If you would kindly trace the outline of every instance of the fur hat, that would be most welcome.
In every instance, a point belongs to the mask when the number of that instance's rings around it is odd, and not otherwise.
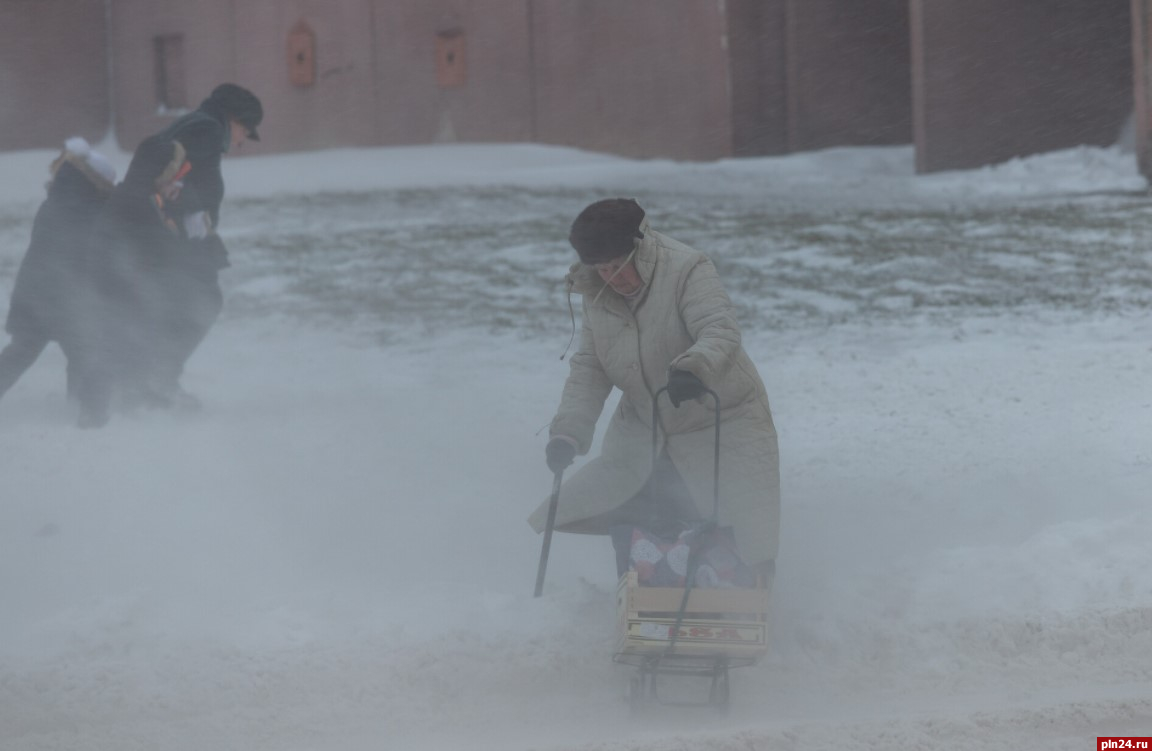
[[[247,131],[248,138],[254,141],[260,140],[256,127],[262,122],[263,112],[261,101],[250,91],[238,85],[230,83],[224,83],[216,87],[201,106],[203,108],[207,105],[220,111],[227,117],[235,120],[244,126]]]
[[[589,265],[604,263],[625,255],[632,251],[636,239],[645,237],[639,228],[646,213],[634,199],[617,198],[598,201],[585,208],[573,222],[568,240],[578,254],[582,263]]]
[[[83,174],[103,193],[109,193],[115,185],[117,177],[115,167],[101,154],[93,150],[87,140],[81,137],[73,137],[66,140],[63,151],[50,166],[50,171],[53,177],[64,162],[70,163]]]

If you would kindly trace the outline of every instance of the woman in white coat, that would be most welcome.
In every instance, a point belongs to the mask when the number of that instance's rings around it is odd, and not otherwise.
[[[585,208],[573,223],[569,239],[580,258],[567,275],[568,292],[583,295],[580,349],[572,358],[558,411],[552,422],[546,452],[548,467],[556,474],[589,450],[598,418],[613,387],[623,392],[604,436],[601,454],[584,465],[563,484],[554,528],[559,531],[606,535],[615,525],[661,526],[711,518],[713,506],[714,407],[706,389],[719,395],[721,423],[719,525],[733,527],[737,548],[745,561],[770,577],[777,551],[780,501],[777,438],[764,385],[742,345],[734,308],[707,256],[650,228],[643,209],[632,199],[601,200]],[[658,459],[652,467],[652,395],[667,385],[668,402],[661,398]],[[543,528],[547,514],[546,502],[529,519],[538,532]]]

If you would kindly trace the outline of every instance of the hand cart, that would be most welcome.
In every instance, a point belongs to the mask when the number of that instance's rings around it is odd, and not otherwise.
[[[703,705],[725,710],[729,702],[729,668],[755,665],[767,653],[767,622],[771,581],[754,588],[697,588],[693,586],[698,560],[690,554],[684,587],[640,587],[636,571],[628,571],[621,577],[617,592],[617,623],[614,662],[634,666],[636,671],[629,681],[628,694],[629,706],[635,713],[651,703],[669,705]],[[684,676],[707,680],[709,684],[706,701],[689,701],[669,698],[667,691],[661,692],[660,676]],[[715,405],[714,501],[712,517],[702,525],[715,527],[718,519],[719,498],[720,406],[717,394],[709,389]],[[656,459],[658,436],[658,399],[667,387],[658,390],[653,398],[653,467]]]

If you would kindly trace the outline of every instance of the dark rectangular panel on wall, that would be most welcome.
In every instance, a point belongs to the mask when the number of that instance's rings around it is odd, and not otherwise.
[[[914,102],[916,121],[917,168],[921,171],[971,168],[1030,154],[1087,144],[1104,145],[1114,144],[1133,105],[1131,0],[912,0],[915,73]]]
[[[184,39],[182,34],[164,34],[154,37],[154,52],[156,100],[161,107],[172,110],[181,109],[189,107],[186,79],[186,61],[184,51]]]
[[[66,138],[77,134],[93,142],[101,140],[107,132],[110,118],[108,99],[108,65],[105,53],[105,9],[103,0],[9,0],[0,3],[0,150],[62,147]]]
[[[731,93],[733,154],[737,156],[780,154],[788,151],[786,69],[786,0],[726,0]]]
[[[721,3],[688,0],[532,0],[537,137],[539,141],[637,157],[668,157],[686,159],[713,159],[732,155],[731,107],[728,92],[728,51],[724,48],[726,27]]]
[[[912,111],[908,0],[787,0],[788,138],[791,150],[807,150],[843,145],[907,144],[912,142]]]

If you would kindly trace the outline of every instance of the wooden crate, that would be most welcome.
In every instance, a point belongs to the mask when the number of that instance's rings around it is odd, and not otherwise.
[[[684,617],[675,643],[674,654],[683,656],[729,658],[756,661],[767,652],[767,619],[770,588],[742,589],[694,589],[690,593]],[[639,587],[636,571],[628,571],[620,580],[617,596],[617,654],[623,656],[661,653],[668,647],[672,630],[675,626],[684,592],[683,588]]]

